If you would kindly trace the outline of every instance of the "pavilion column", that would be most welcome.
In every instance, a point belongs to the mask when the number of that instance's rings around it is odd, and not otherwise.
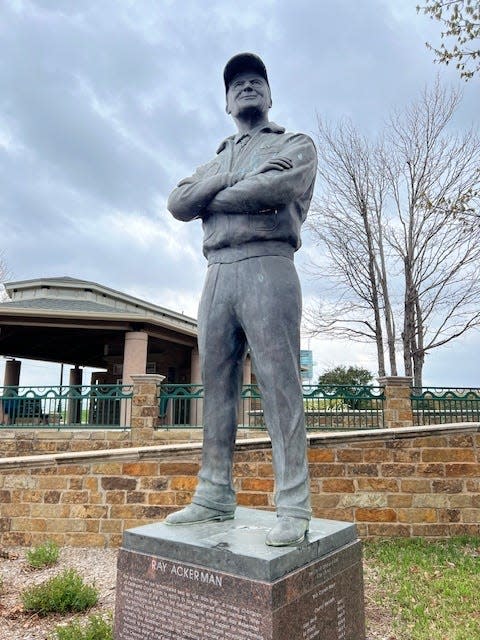
[[[124,385],[129,385],[133,384],[132,375],[141,374],[145,374],[146,370],[148,345],[148,333],[141,331],[139,332],[126,332],[125,337],[123,368],[123,376],[122,381]]]
[[[69,371],[69,379],[70,397],[68,403],[67,420],[68,424],[81,424],[81,414],[82,402],[80,397],[83,379],[83,370],[76,366]]]
[[[244,361],[243,370],[243,384],[246,385],[251,385],[252,370],[251,358],[248,354]]]
[[[247,394],[244,398],[240,398],[238,413],[238,421],[237,421],[239,425],[249,425],[249,413],[251,409],[251,402],[250,398]],[[251,385],[252,366],[251,368],[251,359],[249,355],[247,355],[244,360],[243,371],[242,392],[245,385]]]
[[[148,347],[148,333],[141,331],[133,331],[125,333],[122,385],[133,385],[133,376],[139,374],[145,374],[146,370]],[[121,426],[129,425],[131,418],[131,404],[122,400],[121,417]]]
[[[10,391],[4,390],[5,396],[10,395],[15,396],[18,390],[20,378],[21,365],[21,361],[13,359],[14,360],[7,360],[5,364],[4,379],[4,387],[11,387]],[[4,403],[0,401],[0,424],[10,424],[10,418],[8,414],[8,410],[4,410]],[[11,422],[14,422],[14,417]]]
[[[21,367],[21,361],[13,359],[11,360],[7,360],[5,364],[4,381],[4,386],[10,386],[17,387],[19,386]]]
[[[203,397],[201,398],[190,400],[190,425],[195,426],[203,426]],[[200,361],[198,347],[194,346],[192,350],[191,359],[191,381],[192,385],[202,384]]]

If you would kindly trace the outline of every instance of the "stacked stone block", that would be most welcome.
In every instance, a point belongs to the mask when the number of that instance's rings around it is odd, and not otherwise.
[[[379,384],[384,386],[384,392],[385,398],[383,411],[384,423],[386,427],[394,428],[411,427],[413,424],[413,412],[411,398],[411,390],[412,380],[410,377],[393,376],[389,377],[382,377],[378,379]]]

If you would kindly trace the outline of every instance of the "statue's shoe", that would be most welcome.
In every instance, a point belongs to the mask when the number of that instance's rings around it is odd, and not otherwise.
[[[273,528],[268,533],[265,541],[267,545],[280,547],[281,546],[287,546],[300,543],[304,540],[309,527],[309,520],[288,516],[281,516],[277,518],[277,522]]]
[[[191,525],[204,522],[215,521],[226,521],[234,518],[234,511],[226,512],[206,507],[192,503],[184,508],[167,516],[164,522],[168,525]]]

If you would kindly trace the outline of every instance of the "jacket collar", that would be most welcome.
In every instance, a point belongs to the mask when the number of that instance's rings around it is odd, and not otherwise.
[[[265,132],[278,134],[282,134],[286,131],[284,127],[280,126],[273,122],[269,122],[268,124],[264,125],[257,129],[252,130],[248,135],[252,136],[260,132]],[[238,133],[228,137],[222,141],[218,148],[216,153],[218,154],[225,149],[229,141],[237,142],[247,134],[238,134]]]

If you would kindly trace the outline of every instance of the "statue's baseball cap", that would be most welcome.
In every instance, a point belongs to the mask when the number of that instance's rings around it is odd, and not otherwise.
[[[225,88],[227,92],[230,84],[233,78],[240,73],[246,71],[254,71],[264,78],[268,86],[269,84],[266,68],[260,57],[252,53],[245,52],[235,55],[226,64],[223,75],[224,76]]]

